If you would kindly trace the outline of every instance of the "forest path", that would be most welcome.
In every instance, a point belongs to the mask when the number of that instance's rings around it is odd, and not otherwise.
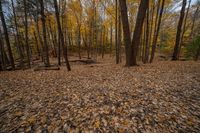
[[[97,131],[104,132],[108,131],[115,132],[182,132],[200,132],[200,62],[187,61],[183,62],[162,62],[160,62],[128,68],[110,63],[90,65],[74,65],[71,72],[67,72],[67,68],[63,67],[58,71],[43,71],[35,72],[32,70],[4,72],[0,72],[0,132],[38,132],[42,131],[57,132],[70,131],[74,132],[81,131]]]

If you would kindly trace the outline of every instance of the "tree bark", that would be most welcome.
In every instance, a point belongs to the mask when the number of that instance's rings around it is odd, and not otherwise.
[[[126,0],[119,0],[120,8],[121,15],[122,19],[123,31],[124,39],[126,54],[126,66],[129,66],[127,67],[131,66],[131,55],[132,51],[131,46],[131,42],[130,31],[128,18],[128,14],[127,9]]]
[[[182,7],[179,20],[177,30],[176,38],[176,42],[174,48],[173,57],[172,55],[172,60],[178,60],[178,53],[180,46],[181,37],[183,26],[183,22],[185,14],[185,9],[187,2],[187,0],[183,0],[182,5]]]
[[[140,40],[142,33],[142,29],[145,17],[146,11],[148,7],[149,0],[141,0],[139,7],[139,8],[137,16],[135,28],[133,36],[132,45],[132,53],[131,66],[136,66],[137,64],[137,54],[138,48],[140,44]]]
[[[1,69],[4,71],[6,68],[6,64],[5,55],[4,52],[5,54],[4,49],[4,42],[3,41],[1,29],[0,30],[0,55]]]
[[[118,48],[118,63],[121,63],[121,36],[122,38],[121,33],[121,16],[119,13],[118,18],[118,46],[117,44]],[[120,9],[119,8],[119,10],[120,10]]]

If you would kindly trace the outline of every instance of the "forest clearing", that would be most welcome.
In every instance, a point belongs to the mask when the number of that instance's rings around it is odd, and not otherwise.
[[[200,63],[199,59],[200,55],[200,0],[79,0],[0,0],[0,133],[112,133],[200,133]]]

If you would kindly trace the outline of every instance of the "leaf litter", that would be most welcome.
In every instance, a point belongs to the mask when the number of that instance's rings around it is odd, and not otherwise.
[[[200,132],[200,62],[186,61],[188,62],[159,62],[149,65],[142,65],[138,67],[128,68],[118,65],[111,64],[89,65],[74,65],[72,72],[67,72],[66,68],[62,67],[60,71],[43,71],[35,72],[31,70],[8,72],[0,72],[0,132],[72,132],[121,132],[119,133],[128,132]]]

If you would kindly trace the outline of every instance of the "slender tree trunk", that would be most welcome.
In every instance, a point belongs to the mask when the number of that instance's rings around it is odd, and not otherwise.
[[[119,51],[118,47],[119,49],[118,43],[119,45],[118,40],[118,0],[116,0],[115,15],[116,13],[115,20],[115,42],[116,56],[116,64],[119,64]]]
[[[154,1],[152,6],[151,13],[151,18],[150,22],[151,20],[150,27],[149,40],[149,47],[152,43],[152,35],[153,31],[154,17],[155,7],[155,3]],[[155,29],[156,29],[156,28],[155,27]],[[149,60],[148,61],[149,63]]]
[[[103,28],[101,28],[100,35],[100,48],[97,49],[101,49],[99,51],[99,55],[102,55],[103,51]]]
[[[191,31],[189,36],[192,40],[193,38],[194,28],[195,24],[199,11],[200,6],[199,5],[196,9],[196,10],[193,17],[192,22]]]
[[[110,58],[112,55],[112,43],[113,37],[112,39],[113,33],[113,26],[111,25],[113,25],[111,21],[110,34]]]
[[[145,48],[146,44],[145,46],[146,34],[146,25],[143,25],[143,31],[141,35],[140,44],[141,44],[143,48],[142,49],[142,61],[144,64],[145,56]]]
[[[14,70],[15,68],[14,60],[11,47],[10,44],[9,36],[8,33],[6,24],[3,12],[2,7],[2,1],[0,0],[0,12],[1,20],[4,32],[6,42],[8,50],[9,57],[11,64],[12,69]]]
[[[50,66],[49,57],[49,52],[47,43],[46,30],[46,20],[44,12],[44,5],[43,0],[40,0],[41,12],[42,27],[43,31],[43,37],[45,52],[45,64],[48,68]]]
[[[147,63],[149,59],[149,2],[148,4],[146,16],[146,32],[145,30],[146,34],[145,45],[145,56],[144,63]]]
[[[120,10],[122,19],[123,31],[124,39],[126,54],[126,66],[129,66],[127,67],[131,66],[131,55],[132,51],[131,44],[131,38],[129,25],[128,16],[126,1],[127,0],[120,0],[119,2],[120,6]]]
[[[36,32],[34,30],[34,35],[36,46],[38,57],[40,57],[40,50],[37,37]]]
[[[54,0],[55,13],[56,17],[57,24],[59,35],[59,39],[61,43],[62,49],[63,47],[63,52],[64,56],[68,71],[72,70],[71,69],[68,59],[67,52],[67,48],[64,44],[64,38],[63,33],[61,27],[59,16],[58,5],[57,4],[57,0]]]
[[[137,54],[138,48],[140,44],[140,40],[142,33],[142,29],[143,25],[146,12],[147,9],[149,4],[148,5],[149,1],[150,0],[141,0],[141,3],[140,3],[138,12],[136,22],[135,28],[133,36],[132,47],[133,50],[132,55],[131,65],[133,66],[137,65]]]
[[[160,12],[159,13],[159,8],[157,11],[157,16],[159,14],[158,22],[159,23],[155,22],[155,28],[153,40],[152,45],[151,55],[150,59],[150,63],[152,63],[154,58],[156,49],[157,41],[160,29],[162,18],[164,8],[165,0],[162,0],[162,4]],[[160,6],[160,4],[157,5]]]
[[[88,40],[88,38],[86,30],[86,27],[85,29],[85,43],[87,54],[87,58],[89,59],[90,58],[89,53],[89,48],[88,43],[89,45]]]
[[[28,36],[28,25],[27,10],[27,2],[26,4],[27,0],[23,0],[24,4],[24,8],[25,18],[25,44],[26,48],[27,58],[28,67],[30,68],[31,67],[30,58],[30,49],[28,39],[29,39]]]
[[[182,7],[179,20],[177,30],[176,38],[176,42],[174,48],[173,57],[172,55],[172,60],[178,60],[178,53],[180,45],[182,31],[183,29],[183,22],[185,14],[185,9],[187,2],[187,0],[183,0],[182,5]]]
[[[121,16],[119,13],[118,18],[118,46],[117,44],[118,48],[117,47],[118,51],[118,58],[117,56],[118,60],[118,63],[122,62],[121,61],[121,36],[122,38],[121,33]]]
[[[192,0],[189,0],[189,3],[186,14],[184,18],[183,30],[181,36],[179,49],[178,54],[178,59],[180,57],[181,49],[182,48],[184,35],[186,31],[186,27],[188,15],[190,9],[191,1]]]
[[[105,28],[106,27],[102,26],[100,34],[100,48],[99,52],[103,60],[104,56],[104,51],[105,39],[105,35],[104,37],[105,33]]]
[[[81,58],[81,33],[80,29],[81,31],[81,26],[79,24],[78,28],[78,32],[77,30],[78,34],[78,38],[77,36],[78,42],[77,40],[78,44],[78,55],[80,60]]]
[[[40,34],[40,32],[38,20],[39,16],[38,18],[39,10],[39,1],[37,1],[36,6],[37,13],[36,18],[35,20],[34,18],[36,31],[37,32],[37,36],[39,40],[39,43],[41,47],[40,52],[42,54],[40,54],[43,62],[44,60],[44,46],[42,38]]]
[[[20,45],[19,36],[19,32],[17,22],[15,10],[14,4],[13,0],[11,0],[12,8],[13,9],[14,21],[16,32],[17,39],[16,37],[17,41],[16,39],[17,43],[17,46],[19,50],[20,60],[20,64],[22,68],[24,64],[23,59],[24,61],[24,58],[23,53]]]
[[[53,49],[53,53],[54,53],[56,57],[58,57],[57,54],[56,46],[58,45],[57,42],[55,35],[54,36],[52,28],[51,23],[49,18],[49,29],[50,35],[52,39]]]
[[[3,41],[1,29],[0,30],[0,55],[1,69],[4,71],[6,68],[6,64],[5,55],[4,52],[5,54],[4,49],[4,41]]]

